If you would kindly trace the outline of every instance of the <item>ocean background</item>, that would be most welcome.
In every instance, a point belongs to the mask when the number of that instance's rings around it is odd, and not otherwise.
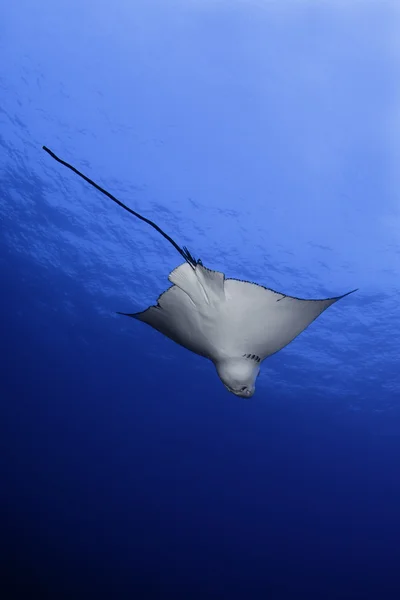
[[[0,5],[0,427],[1,459],[0,500],[0,598],[108,599],[389,600],[400,598],[400,210],[398,181],[400,14],[396,2],[216,0],[125,0],[82,2],[75,0],[20,0]],[[359,287],[359,291],[330,308],[290,345],[264,362],[254,397],[247,401],[226,392],[212,364],[178,346],[144,324],[114,314],[144,310],[168,287],[168,273],[183,260],[155,230],[125,212],[43,152],[43,143],[137,211],[151,219],[211,268],[305,299],[338,295]]]

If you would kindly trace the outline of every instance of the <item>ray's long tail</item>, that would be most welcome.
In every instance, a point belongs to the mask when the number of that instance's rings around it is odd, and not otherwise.
[[[42,146],[43,150],[49,154],[54,159],[58,162],[72,171],[125,210],[134,216],[150,225],[152,227],[162,235],[193,268],[197,264],[201,264],[201,259],[195,259],[186,246],[181,247],[165,232],[155,223],[130,208],[110,193],[70,164],[60,158],[46,146]]]

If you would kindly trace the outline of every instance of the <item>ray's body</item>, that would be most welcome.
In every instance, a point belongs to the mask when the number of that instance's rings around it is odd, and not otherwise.
[[[127,211],[150,225],[172,244],[186,261],[169,274],[169,279],[173,285],[160,296],[156,304],[139,313],[119,313],[144,322],[187,349],[212,361],[225,387],[235,395],[248,398],[254,394],[256,380],[263,360],[283,348],[302,332],[327,308],[352,292],[337,297],[318,300],[307,300],[290,297],[254,283],[228,278],[221,272],[211,270],[202,265],[201,260],[196,260],[186,247],[182,248],[156,224],[128,207],[74,167],[59,158],[47,148],[43,147],[53,158],[77,174]]]

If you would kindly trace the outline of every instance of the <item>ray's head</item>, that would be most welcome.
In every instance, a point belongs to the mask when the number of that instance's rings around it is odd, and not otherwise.
[[[239,358],[225,359],[216,363],[216,368],[219,376],[228,391],[239,397],[248,398],[252,397],[255,391],[255,382],[260,370],[259,364],[248,358],[244,357]]]

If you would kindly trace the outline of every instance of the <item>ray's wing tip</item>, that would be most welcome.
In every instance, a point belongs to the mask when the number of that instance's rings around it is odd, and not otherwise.
[[[360,290],[358,289],[360,288],[356,288],[342,295],[337,298],[339,300],[348,296]]]

